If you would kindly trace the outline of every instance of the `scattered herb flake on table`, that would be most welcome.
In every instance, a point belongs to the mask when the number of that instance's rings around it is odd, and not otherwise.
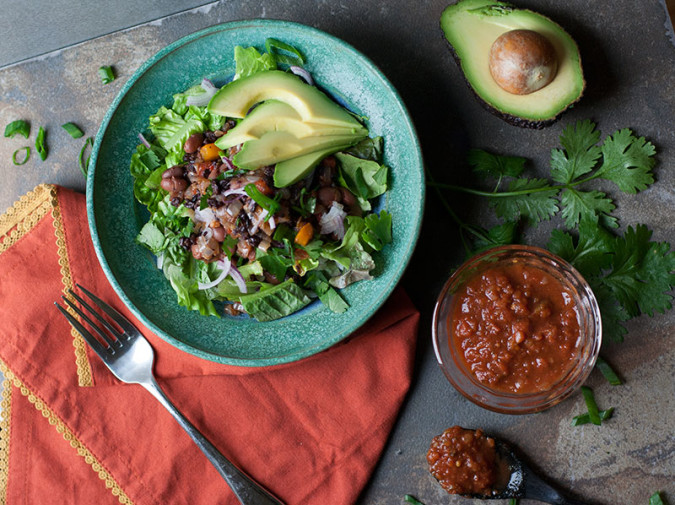
[[[71,137],[75,139],[80,138],[84,135],[83,131],[77,126],[71,122],[69,122],[62,125],[62,126],[71,136]]]
[[[29,138],[30,128],[29,123],[23,120],[15,120],[5,126],[4,136],[8,138],[13,138],[17,134],[23,135],[27,139]]]
[[[107,84],[115,80],[114,72],[111,66],[101,66],[98,70],[99,78],[100,76],[103,85]]]

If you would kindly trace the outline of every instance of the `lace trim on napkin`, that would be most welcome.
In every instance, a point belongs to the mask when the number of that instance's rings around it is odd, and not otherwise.
[[[6,505],[6,494],[8,482],[9,464],[10,415],[11,413],[11,383],[6,377],[2,382],[2,390],[0,404],[0,434],[0,505]]]
[[[73,283],[67,253],[65,234],[61,212],[58,202],[56,185],[41,184],[32,191],[23,196],[0,217],[0,254],[7,250],[26,234],[51,210],[52,214],[64,294],[73,287]],[[79,386],[93,386],[92,371],[87,357],[84,339],[72,328],[71,333],[73,341]],[[74,316],[78,317],[69,307],[68,309]]]
[[[0,360],[0,370],[5,378],[2,397],[3,418],[0,422],[0,429],[2,429],[2,439],[0,443],[0,504],[4,505],[6,501],[7,483],[8,472],[9,436],[10,431],[9,420],[11,392],[4,393],[11,390],[10,384],[17,388],[42,415],[70,445],[85,461],[105,484],[112,494],[117,497],[120,503],[126,505],[133,505],[133,503],[110,474],[88,449],[53,411],[39,398],[23,384],[5,364]]]

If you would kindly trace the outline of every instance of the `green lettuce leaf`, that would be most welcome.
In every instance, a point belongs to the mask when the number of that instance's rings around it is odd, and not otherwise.
[[[187,99],[191,96],[197,96],[202,94],[206,92],[200,85],[195,85],[182,93],[178,93],[173,95],[173,101],[172,110],[178,114],[182,116],[188,111]]]
[[[340,153],[334,154],[340,165],[340,169],[339,180],[341,184],[352,192],[358,199],[361,206],[364,211],[368,211],[372,208],[368,200],[383,194],[387,189],[388,167],[377,162],[369,160],[365,160],[348,154]]]
[[[269,321],[289,315],[299,310],[310,303],[311,299],[307,295],[304,290],[294,283],[291,278],[283,283],[250,295],[243,295],[238,299],[247,313],[259,321]]]
[[[194,133],[206,131],[206,126],[203,121],[194,115],[187,120],[172,110],[162,106],[155,115],[150,116],[150,129],[155,136],[156,140],[166,151],[170,151],[176,148],[181,148],[189,136]]]
[[[240,46],[236,46],[234,50],[234,56],[236,67],[235,75],[233,80],[249,76],[262,71],[277,69],[276,61],[273,55],[266,53],[261,54],[255,47],[244,48]]]

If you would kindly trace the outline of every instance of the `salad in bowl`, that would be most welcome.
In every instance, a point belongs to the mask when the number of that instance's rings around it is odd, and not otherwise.
[[[377,211],[379,197],[387,191],[389,168],[382,162],[383,139],[369,133],[362,119],[340,105],[316,86],[310,73],[303,68],[304,57],[296,48],[275,39],[267,39],[265,49],[237,46],[234,51],[236,71],[233,79],[219,88],[208,79],[174,96],[171,107],[162,106],[151,117],[130,162],[135,197],[150,213],[135,241],[155,254],[157,264],[175,292],[179,304],[204,315],[248,315],[261,322],[289,316],[317,298],[335,314],[349,309],[339,290],[351,284],[372,279],[379,253],[392,239],[392,215],[385,210]]]

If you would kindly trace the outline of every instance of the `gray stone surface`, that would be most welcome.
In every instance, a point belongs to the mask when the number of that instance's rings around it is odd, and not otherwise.
[[[447,0],[368,2],[242,0],[238,2],[223,1],[89,41],[0,70],[0,127],[19,117],[32,121],[31,144],[39,125],[47,127],[50,155],[45,163],[35,156],[20,169],[9,162],[13,150],[28,143],[22,138],[0,141],[0,160],[4,160],[0,207],[5,208],[40,182],[53,182],[80,190],[85,186],[76,161],[83,139],[72,140],[59,125],[72,120],[93,136],[114,95],[145,59],[170,42],[203,27],[230,20],[260,17],[293,20],[314,26],[342,38],[373,59],[400,92],[418,128],[427,167],[436,177],[459,183],[470,176],[461,158],[468,147],[480,147],[504,154],[518,154],[531,159],[531,172],[546,175],[550,153],[566,123],[591,117],[605,134],[626,126],[651,140],[658,147],[657,184],[638,195],[622,195],[614,188],[606,188],[616,200],[621,227],[644,222],[653,229],[655,240],[675,242],[675,49],[666,33],[666,15],[662,2],[622,0],[609,2],[522,0],[517,3],[550,16],[567,29],[580,45],[588,86],[584,99],[557,124],[539,132],[517,129],[486,113],[473,99],[449,53],[437,22]],[[482,428],[515,442],[547,476],[595,504],[646,504],[653,491],[662,490],[671,503],[675,501],[675,311],[631,321],[625,343],[607,345],[604,354],[627,382],[621,387],[610,387],[596,371],[589,380],[602,407],[615,406],[615,417],[603,426],[570,427],[570,418],[586,409],[580,394],[543,413],[525,416],[506,416],[479,409],[453,390],[436,365],[430,341],[430,323],[434,300],[449,272],[464,256],[455,227],[430,190],[420,244],[402,282],[422,312],[413,386],[381,460],[359,504],[400,504],[405,493],[413,494],[428,505],[470,502],[446,495],[427,473],[425,455],[431,438],[453,424]],[[467,220],[489,215],[484,201],[452,197],[457,209]],[[114,65],[118,79],[102,87],[96,72],[100,64]],[[527,235],[530,242],[544,246],[550,229],[560,225],[556,220]]]

